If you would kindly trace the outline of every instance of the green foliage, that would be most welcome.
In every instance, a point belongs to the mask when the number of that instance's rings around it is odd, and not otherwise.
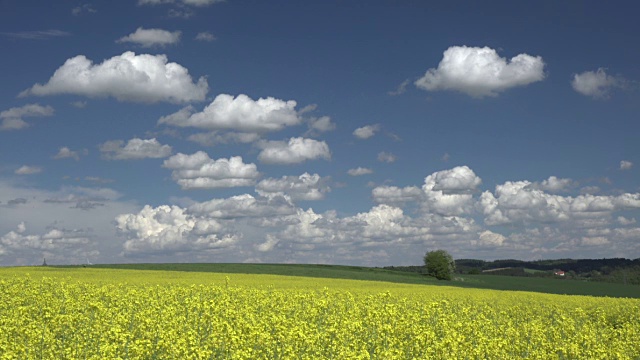
[[[449,253],[444,250],[436,250],[427,252],[424,258],[424,261],[428,275],[435,277],[440,280],[451,280],[453,274],[455,270],[455,262],[453,258]]]

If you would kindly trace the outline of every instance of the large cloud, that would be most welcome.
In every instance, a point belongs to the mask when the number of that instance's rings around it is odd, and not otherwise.
[[[163,205],[153,208],[147,205],[137,214],[123,214],[116,217],[117,228],[129,238],[123,245],[123,255],[128,256],[189,252],[204,252],[226,248],[234,245],[239,240],[236,235],[222,233],[223,227],[215,219],[198,217],[188,213],[180,207]]]
[[[29,104],[21,107],[16,107],[0,112],[0,118],[2,121],[0,124],[0,131],[7,130],[19,130],[27,127],[30,125],[22,118],[31,117],[46,117],[54,115],[54,108],[50,106],[42,106],[38,104]]]
[[[70,230],[54,228],[47,231],[43,234],[27,234],[27,228],[24,221],[17,225],[17,229],[9,232],[0,237],[0,256],[23,257],[25,256],[30,257],[37,253],[39,258],[46,258],[59,260],[61,258],[74,259],[90,256],[95,256],[97,252],[91,248],[90,244],[89,235],[85,230],[74,229]]]
[[[328,177],[322,177],[317,174],[305,173],[299,176],[284,176],[279,179],[273,178],[262,179],[256,186],[256,192],[262,196],[268,197],[281,196],[285,195],[289,197],[293,200],[319,200],[324,199],[326,193],[332,190],[328,184],[330,180]]]
[[[254,100],[243,94],[236,97],[226,94],[220,94],[201,112],[194,112],[193,107],[186,107],[173,114],[160,118],[158,123],[183,127],[193,127],[212,130],[234,130],[244,132],[259,132],[278,131],[288,126],[297,125],[302,121],[295,109],[297,103],[292,100],[286,101],[270,97]]]
[[[244,164],[242,157],[237,156],[227,159],[223,158],[215,160],[210,158],[207,153],[200,151],[190,155],[179,153],[164,161],[163,167],[173,170],[172,175],[173,179],[184,189],[204,189],[247,186],[253,186],[256,180],[260,175],[255,164]]]
[[[121,251],[122,242],[117,240],[115,229],[112,223],[116,215],[139,210],[139,207],[131,202],[121,200],[118,192],[108,188],[67,186],[56,190],[46,190],[30,187],[24,182],[16,183],[0,178],[0,237],[4,237],[6,256],[0,256],[0,265],[40,265],[45,256],[49,264],[63,264],[86,263],[87,259],[93,262],[118,262],[117,254]]]
[[[163,101],[174,103],[181,103],[204,100],[208,90],[207,80],[203,77],[194,83],[187,69],[177,63],[169,62],[165,55],[136,54],[132,52],[126,52],[121,55],[115,56],[99,64],[94,64],[82,54],[69,59],[59,68],[55,72],[46,84],[37,84],[22,92],[20,96],[34,95],[43,96],[61,94],[72,94],[91,97],[113,97],[121,101],[152,103]]]
[[[442,215],[459,215],[470,212],[473,206],[473,193],[481,183],[481,179],[467,166],[459,166],[452,169],[436,172],[430,175],[425,178],[425,183],[422,187],[424,194],[424,200],[422,204],[426,211]]]
[[[108,141],[98,146],[101,152],[103,157],[110,160],[135,160],[149,158],[164,158],[170,156],[172,152],[171,146],[160,144],[155,138],[149,139],[145,139],[133,138],[128,141],[125,146],[124,141],[119,140]]]
[[[589,194],[580,195],[576,197],[555,195],[549,194],[541,190],[529,181],[520,181],[514,182],[510,181],[496,187],[495,194],[486,191],[480,196],[479,207],[485,216],[485,223],[492,225],[519,223],[546,223],[571,222],[575,225],[591,226],[599,221],[608,221],[614,211],[634,209],[640,208],[640,194],[631,194],[627,193],[615,196],[597,196]]]
[[[282,196],[273,195],[275,196],[257,198],[249,194],[245,194],[223,199],[214,199],[204,202],[191,205],[188,209],[191,213],[202,215],[217,219],[231,219],[247,217],[272,217],[277,216],[290,215],[297,212],[292,202]]]
[[[495,50],[488,47],[480,48],[481,47],[453,46],[445,51],[442,59],[437,68],[432,68],[427,71],[424,76],[416,81],[415,86],[428,91],[451,90],[461,92],[476,98],[481,98],[487,96],[496,96],[501,92],[514,87],[527,85],[544,79],[544,62],[540,56],[535,57],[527,54],[520,54],[508,60],[499,56]]]
[[[611,89],[622,85],[623,79],[606,74],[605,69],[600,68],[596,71],[588,71],[578,74],[574,74],[571,84],[575,91],[583,95],[601,99],[608,97]]]
[[[321,213],[295,206],[294,197],[302,198],[314,193],[316,181],[323,178],[306,174],[300,177],[283,177],[279,179],[267,179],[255,189],[261,196],[247,194],[191,203],[187,208],[171,207],[148,207],[140,213],[126,214],[118,218],[118,226],[129,238],[124,249],[126,255],[165,254],[166,258],[203,259],[219,258],[228,261],[246,261],[381,264],[418,264],[427,248],[445,248],[457,257],[504,258],[530,258],[568,256],[572,254],[618,256],[637,251],[635,240],[640,231],[635,225],[635,218],[620,216],[613,220],[612,214],[619,211],[627,214],[640,208],[640,194],[560,196],[548,193],[543,187],[551,191],[567,190],[565,179],[553,177],[541,182],[507,182],[496,187],[495,194],[488,191],[478,195],[481,180],[467,165],[431,173],[421,188],[416,186],[399,187],[381,186],[373,189],[373,198],[379,205],[352,215],[340,215],[332,209]],[[483,213],[486,221],[477,223],[474,218]]]
[[[115,42],[122,43],[134,43],[145,47],[164,46],[176,44],[180,41],[181,33],[180,31],[171,32],[166,30],[158,29],[146,29],[139,27],[135,32],[119,39]]]
[[[326,142],[301,137],[291,138],[288,142],[282,141],[266,141],[261,144],[262,149],[257,158],[262,162],[269,164],[295,164],[310,160],[322,159],[331,160],[331,153]]]

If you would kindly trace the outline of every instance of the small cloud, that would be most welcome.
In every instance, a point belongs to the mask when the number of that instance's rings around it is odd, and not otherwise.
[[[320,159],[331,160],[331,153],[328,144],[325,142],[307,138],[298,137],[291,138],[287,141],[265,141],[258,145],[263,149],[258,155],[258,159],[262,162],[268,164],[282,164],[286,165],[302,163],[308,160],[315,160]]]
[[[4,32],[0,33],[0,34],[10,38],[16,39],[33,40],[46,40],[51,38],[68,36],[72,34],[71,33],[59,30],[55,30],[51,29],[53,30],[35,31],[11,32]]]
[[[20,175],[29,175],[36,174],[42,172],[42,168],[34,166],[30,166],[24,165],[17,170],[16,169],[14,173]]]
[[[164,158],[170,156],[172,153],[172,148],[168,145],[163,145],[154,138],[150,139],[144,139],[134,138],[125,143],[121,140],[108,141],[98,146],[103,158],[110,160],[136,160],[148,158]]]
[[[634,218],[626,218],[622,216],[618,216],[616,220],[619,224],[624,226],[631,225],[636,223],[636,219]]]
[[[212,33],[208,32],[201,32],[196,35],[195,40],[200,41],[211,42],[216,40],[217,38]]]
[[[53,158],[57,160],[60,159],[71,158],[77,161],[80,159],[80,153],[77,151],[72,151],[70,148],[66,147],[61,147],[58,152]],[[85,154],[85,155],[89,152],[86,149],[81,152]]]
[[[179,153],[171,157],[164,161],[163,166],[164,167],[172,170],[172,177],[184,190],[199,189],[208,189],[253,186],[256,180],[260,175],[255,164],[249,163],[244,163],[242,157],[238,156],[229,158],[211,159],[203,150],[190,155]]]
[[[320,133],[335,130],[336,124],[332,122],[330,116],[323,116],[319,118],[312,118],[308,120],[309,132],[310,134],[320,132]]]
[[[150,5],[173,4],[175,3],[193,6],[197,6],[201,7],[223,2],[226,0],[138,0],[138,5]]]
[[[163,47],[169,45],[177,44],[180,40],[181,32],[177,31],[172,32],[160,29],[146,29],[139,27],[135,32],[119,39],[115,42],[120,43],[128,42],[137,44],[143,47],[156,47],[154,46]]]
[[[24,198],[18,198],[10,200],[6,203],[10,206],[14,206],[24,204],[28,203],[26,202],[28,201]]]
[[[115,182],[113,181],[115,180],[111,179],[104,178],[98,177],[87,176],[83,179],[86,181],[92,182],[95,183],[99,183],[103,184]]]
[[[388,137],[397,142],[403,141],[402,140],[402,138],[398,135],[394,133],[388,132],[386,133]]]
[[[301,115],[306,113],[311,112],[317,109],[317,104],[311,104],[305,106],[301,109],[298,111],[298,115]]]
[[[377,157],[378,161],[382,162],[391,163],[395,162],[397,159],[397,157],[393,154],[385,152],[380,152]]]
[[[31,117],[46,117],[54,115],[54,108],[50,106],[42,106],[38,104],[29,104],[21,107],[16,107],[0,112],[0,118],[2,121],[0,124],[0,131],[13,130],[18,130],[31,126],[22,118]]]
[[[350,169],[346,172],[351,176],[360,176],[370,174],[374,173],[373,172],[371,169],[360,167],[356,168]]]
[[[367,139],[375,135],[375,133],[379,131],[380,130],[380,126],[379,124],[375,124],[373,125],[367,125],[356,129],[353,133],[354,136],[360,139]]]
[[[77,108],[85,108],[87,106],[87,102],[85,101],[74,101],[69,104]]]
[[[81,5],[73,8],[71,11],[74,16],[79,16],[79,15],[96,13],[97,11],[89,4],[83,4]]]
[[[606,74],[605,69],[600,68],[596,71],[587,71],[580,74],[575,74],[571,83],[574,90],[583,95],[591,97],[595,99],[604,99],[608,98],[612,88],[617,87],[622,87],[625,81],[622,77],[616,77]]]
[[[169,9],[168,12],[168,17],[173,18],[177,18],[188,19],[195,15],[195,12],[192,10],[184,7],[180,9]]]
[[[407,79],[401,83],[397,88],[396,90],[386,92],[391,96],[395,96],[400,95],[406,92],[406,89],[410,82],[410,81],[411,80]]]
[[[602,190],[597,186],[586,186],[580,189],[580,194],[584,195],[588,194],[592,194],[591,195],[599,193]]]
[[[620,166],[619,169],[622,170],[628,170],[632,168],[633,167],[633,163],[630,161],[623,160],[620,162]]]

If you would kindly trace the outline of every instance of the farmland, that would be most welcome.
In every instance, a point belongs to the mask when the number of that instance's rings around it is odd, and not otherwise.
[[[640,300],[582,296],[566,296],[525,292],[511,292],[443,286],[258,274],[38,267],[0,269],[0,352],[5,359],[113,358],[134,359],[172,358],[189,359],[303,359],[510,358],[553,359],[559,358],[632,359],[640,353],[640,343],[636,342],[640,329]]]
[[[448,282],[440,282],[433,278],[414,272],[399,271],[377,268],[349,266],[301,264],[246,264],[204,263],[177,263],[173,264],[111,264],[93,265],[93,267],[118,269],[163,270],[194,272],[209,272],[235,274],[264,274],[323,278],[380,281],[398,283],[432,285],[443,285],[470,288],[501,290],[529,291],[556,294],[604,296],[613,297],[627,297],[640,298],[640,286],[611,283],[575,281],[567,281],[559,279],[541,278],[528,278],[504,276],[458,275],[458,281]]]

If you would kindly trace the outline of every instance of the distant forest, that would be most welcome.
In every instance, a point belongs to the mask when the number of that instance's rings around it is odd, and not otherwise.
[[[488,261],[473,259],[463,259],[455,260],[457,273],[462,274],[503,275],[537,277],[554,277],[559,279],[608,282],[640,285],[640,258],[633,260],[622,258],[613,258],[609,259],[565,259],[526,261],[512,259]],[[424,273],[424,266],[389,266],[383,268],[391,270]],[[557,275],[562,273],[565,275]]]

